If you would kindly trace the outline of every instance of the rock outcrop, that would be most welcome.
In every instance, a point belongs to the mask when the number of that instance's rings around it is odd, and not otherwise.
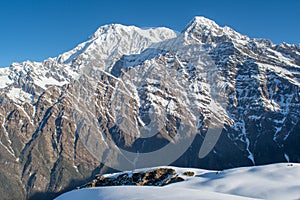
[[[109,175],[96,175],[94,180],[93,180],[87,184],[80,187],[77,189],[84,188],[92,187],[113,186],[129,185],[142,186],[162,186],[173,183],[177,182],[184,181],[184,178],[183,178],[177,174],[175,170],[170,168],[159,168],[155,169],[152,169],[147,171],[137,172],[119,173],[121,174],[111,176]]]
[[[96,174],[117,170],[141,168],[153,166],[171,165],[217,169],[281,162],[300,162],[300,78],[300,45],[274,44],[270,41],[262,39],[252,39],[238,33],[227,27],[220,27],[213,21],[197,16],[180,35],[166,28],[142,29],[133,26],[109,25],[101,27],[90,39],[56,58],[50,58],[41,63],[35,62],[13,63],[10,67],[0,69],[0,168],[0,194],[3,199],[47,198],[51,199],[59,193],[85,183]],[[141,179],[139,184],[154,184],[152,177],[158,176],[161,185],[167,184],[163,177],[175,176],[165,168],[164,173],[155,172],[131,177],[120,177],[120,181],[130,184],[135,182],[133,178]],[[100,179],[94,184],[115,184],[109,179]]]

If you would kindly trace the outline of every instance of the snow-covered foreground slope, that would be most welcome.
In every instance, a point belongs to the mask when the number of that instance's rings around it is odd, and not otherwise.
[[[204,199],[219,200],[248,199],[281,199],[300,199],[300,164],[287,164],[282,163],[262,166],[237,168],[221,171],[213,171],[189,168],[178,168],[172,167],[185,181],[168,185],[163,187],[147,186],[120,186],[100,187],[76,190],[64,194],[58,197],[57,200],[96,199],[106,200],[111,199],[142,199],[146,200],[159,199],[195,199],[199,200]],[[185,176],[182,174],[187,171],[191,171],[196,173],[193,177]],[[116,174],[110,175],[115,176]]]
[[[106,173],[113,169],[121,171],[140,168],[168,165],[216,170],[274,163],[289,162],[300,163],[300,44],[275,44],[265,39],[253,39],[239,33],[228,27],[222,27],[211,20],[201,17],[195,17],[180,34],[166,28],[153,28],[145,29],[117,24],[103,25],[86,41],[75,48],[56,57],[47,59],[42,62],[32,62],[14,63],[9,67],[0,70],[0,199],[52,199],[62,192],[75,188],[91,178],[92,173]],[[180,183],[173,186],[154,189],[166,191],[178,186],[184,189]],[[207,179],[200,177],[195,180],[198,185]],[[138,188],[142,192],[148,188]],[[227,192],[227,187],[216,188],[223,189]],[[219,183],[212,177],[213,183]]]

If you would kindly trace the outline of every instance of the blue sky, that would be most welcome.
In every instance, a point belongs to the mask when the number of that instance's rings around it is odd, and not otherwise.
[[[127,25],[136,25],[140,27],[146,27],[165,26],[176,30],[181,31],[190,20],[195,16],[204,16],[214,20],[222,26],[227,25],[242,33],[252,37],[267,38],[276,43],[285,41],[289,43],[300,43],[300,28],[299,24],[300,16],[300,1],[296,0],[276,0],[272,1],[266,0],[176,0],[171,1],[167,0],[153,0],[149,1],[135,0],[47,0],[2,0],[0,3],[0,67],[8,66],[14,61],[19,62],[27,60],[37,61],[41,61],[49,57],[54,57],[65,51],[72,49],[78,44],[88,39],[99,26],[110,23],[119,23]]]

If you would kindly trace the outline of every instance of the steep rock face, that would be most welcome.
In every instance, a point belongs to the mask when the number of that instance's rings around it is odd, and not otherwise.
[[[108,25],[99,28],[89,41],[85,42],[69,52],[63,54],[57,58],[50,58],[41,63],[34,62],[14,63],[8,68],[0,69],[1,85],[1,113],[0,117],[1,123],[1,160],[2,166],[11,166],[3,168],[1,175],[1,182],[6,183],[1,189],[3,199],[50,198],[67,188],[73,188],[90,177],[94,170],[100,166],[100,162],[86,149],[79,138],[80,120],[75,120],[79,115],[84,117],[85,113],[80,114],[80,109],[86,109],[80,107],[78,92],[82,94],[87,88],[83,80],[88,76],[80,71],[85,62],[91,65],[96,62],[95,66],[105,70],[124,54],[136,54],[156,42],[177,36],[174,32],[166,28],[162,28],[143,30],[133,26],[129,27],[118,25]],[[86,96],[94,95],[94,88],[89,88]],[[75,101],[78,106],[74,107]]]
[[[0,117],[1,167],[0,174],[1,182],[7,183],[0,188],[3,198],[51,198],[59,192],[80,185],[96,173],[108,171],[112,168],[121,170],[169,164],[216,169],[287,161],[300,162],[299,105],[300,50],[299,45],[284,44],[276,45],[265,39],[251,39],[227,27],[221,27],[211,20],[196,16],[180,35],[176,35],[174,31],[165,28],[141,29],[132,26],[128,27],[116,24],[100,27],[91,38],[74,49],[55,58],[50,58],[41,63],[32,62],[14,63],[8,68],[0,69]]]

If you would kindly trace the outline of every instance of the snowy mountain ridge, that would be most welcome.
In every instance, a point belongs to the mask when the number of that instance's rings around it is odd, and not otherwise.
[[[5,166],[10,166],[9,170],[0,169],[0,178],[11,187],[0,190],[1,194],[14,194],[16,198],[31,197],[40,192],[55,194],[78,186],[80,180],[86,180],[94,173],[105,172],[115,169],[123,170],[172,164],[178,166],[218,169],[283,162],[300,162],[299,148],[300,112],[300,45],[284,44],[277,45],[266,39],[252,39],[226,27],[221,27],[211,20],[196,16],[180,34],[166,28],[141,29],[137,27],[114,24],[100,27],[89,40],[55,58],[49,58],[42,62],[33,62],[13,63],[10,67],[0,69],[0,143],[1,163]],[[10,188],[19,188],[17,193]],[[76,177],[76,181],[70,181],[71,177]]]
[[[198,16],[193,19],[185,29],[186,30],[182,31],[190,35],[196,39],[201,42],[219,42],[218,40],[214,40],[214,38],[231,40],[237,43],[238,44],[245,44],[249,42],[250,38],[235,31],[229,27],[228,26],[222,27],[218,25],[213,21],[204,17]],[[201,39],[198,38],[201,37]]]

